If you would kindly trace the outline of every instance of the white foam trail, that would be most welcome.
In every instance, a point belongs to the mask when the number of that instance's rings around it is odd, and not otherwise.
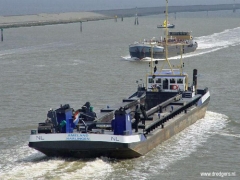
[[[129,56],[122,56],[122,58],[121,56],[122,60],[129,61],[141,61],[137,58],[132,58]]]
[[[240,138],[240,134],[235,134],[221,133],[217,133],[220,135],[224,136],[228,136],[233,137]]]
[[[197,40],[199,47],[198,45],[198,49],[210,49],[223,48],[231,46],[235,46],[240,44],[240,39],[239,35],[240,31],[240,27],[236,27],[238,28],[224,30],[223,32],[215,33],[211,35],[207,36],[198,37]]]
[[[16,178],[21,180],[28,179],[46,179],[47,175],[50,172],[55,169],[57,169],[57,167],[63,163],[61,160],[57,160],[52,159],[52,160],[45,161],[41,161],[33,164],[34,163],[25,163],[21,165],[19,165],[13,168],[10,172],[5,174],[4,180],[12,179]]]
[[[16,179],[21,180],[44,179],[42,180],[49,179],[55,179],[60,180],[75,179],[88,180],[93,179],[104,180],[107,175],[113,171],[111,165],[108,161],[108,158],[99,158],[91,160],[85,161],[73,159],[49,158],[43,155],[42,158],[36,158],[37,156],[40,157],[41,153],[35,153],[35,159],[30,158],[26,161],[27,160],[19,161],[15,162],[12,166],[10,166],[3,171],[0,171],[0,180],[9,180]]]
[[[142,58],[144,59],[140,59],[133,57],[132,58],[129,56],[122,57],[124,56],[120,57],[123,59],[121,60],[130,61],[134,61],[145,62],[149,62],[153,60],[153,61],[157,61],[155,60],[159,61],[163,61],[166,59],[153,59],[155,58],[152,59],[148,57]]]
[[[236,27],[238,28],[224,30],[223,32],[215,33],[211,35],[207,36],[204,36],[196,38],[198,43],[198,47],[196,51],[191,53],[185,54],[184,53],[183,58],[191,57],[209,53],[217,51],[231,46],[236,46],[240,44],[240,35],[239,37],[240,31],[240,27]]]
[[[107,158],[100,158],[102,159],[97,158],[97,159],[85,163],[85,165],[81,168],[75,169],[77,170],[70,173],[68,172],[64,172],[60,177],[62,180],[76,178],[74,179],[88,180],[93,179],[104,180],[106,176],[108,176],[113,170],[113,168],[111,164],[109,163]]]
[[[62,66],[78,66],[76,65],[87,63],[85,61],[81,60],[69,60],[64,63],[58,64],[51,64],[52,67],[53,66],[59,67]],[[40,68],[48,66],[49,67],[51,65],[48,64],[49,65],[43,64],[36,64],[32,65],[38,68]]]
[[[136,161],[134,167],[137,167],[128,173],[129,176],[134,178],[137,177],[141,177],[138,179],[145,180],[149,179],[149,175],[159,174],[159,171],[165,169],[177,161],[189,156],[192,152],[196,151],[198,147],[202,146],[203,143],[207,141],[207,139],[213,134],[210,132],[219,132],[222,128],[226,126],[227,120],[228,117],[222,114],[207,111],[205,118],[198,121],[194,124],[184,130],[167,141],[160,145],[151,152],[142,158],[141,162]],[[146,160],[144,158],[151,159],[151,161]]]
[[[223,46],[222,48],[218,48],[207,50],[200,52],[197,50],[196,52],[185,54],[184,53],[183,58],[193,57],[198,56],[205,54],[206,54],[217,51],[221,49],[223,49]],[[179,57],[175,58],[178,59],[179,59]]]
[[[73,159],[68,160],[64,159],[48,158],[27,146],[23,147],[16,147],[14,151],[10,151],[8,155],[4,152],[8,159],[10,165],[0,170],[0,179],[8,180],[13,179],[27,180],[34,179],[58,179],[62,180],[69,179],[75,179],[88,180],[93,179],[104,180],[108,177],[117,179],[118,177],[132,179],[148,180],[150,176],[159,174],[159,171],[166,169],[172,164],[188,156],[195,151],[206,142],[208,138],[216,133],[219,134],[222,128],[226,126],[228,117],[222,114],[207,111],[206,116],[170,139],[157,147],[145,156],[131,160],[125,160],[124,162],[114,163],[111,159],[105,158],[99,158],[85,161]],[[221,133],[224,135],[234,136],[239,138],[239,135],[232,135]]]
[[[35,65],[33,66],[40,67],[46,67],[46,65],[42,64],[38,64],[40,65]]]
[[[185,58],[197,56],[217,51],[231,46],[235,46],[240,45],[240,35],[239,37],[240,31],[240,27],[236,27],[238,28],[228,29],[221,32],[206,36],[196,37],[196,41],[198,42],[198,47],[196,51],[191,53],[183,54],[183,56],[181,57]],[[176,57],[167,58],[170,60],[175,60],[180,58],[180,56],[174,56]],[[151,58],[147,58],[143,61],[151,61]],[[164,59],[153,59],[154,61],[157,60],[166,60]],[[128,57],[122,57],[126,60],[128,60]]]
[[[38,153],[38,152],[30,148],[24,142],[24,145],[20,145],[13,147],[10,149],[5,149],[0,151],[1,154],[3,154],[5,155],[0,157],[0,161],[5,162],[6,166],[0,168],[0,180],[1,180],[1,176],[2,172],[3,174],[14,169],[18,166],[18,162],[21,166],[21,164],[26,162],[31,161],[38,159],[41,159],[45,157],[42,153]]]

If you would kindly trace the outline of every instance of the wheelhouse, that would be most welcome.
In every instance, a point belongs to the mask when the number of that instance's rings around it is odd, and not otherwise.
[[[175,70],[173,74],[170,74],[170,71],[166,71],[166,70],[161,73],[162,74],[147,75],[147,91],[151,91],[160,92],[158,91],[169,92],[186,91],[188,88],[188,79],[187,74],[182,74],[178,71]]]
[[[168,32],[168,39],[172,39],[173,38],[174,39],[175,38],[179,40],[190,40],[194,38],[191,36],[191,32]]]

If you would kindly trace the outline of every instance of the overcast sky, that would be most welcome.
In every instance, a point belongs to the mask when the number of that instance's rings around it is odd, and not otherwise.
[[[71,4],[101,4],[110,5],[114,4],[117,5],[121,5],[126,4],[135,6],[136,5],[141,5],[145,6],[150,5],[161,5],[161,6],[166,4],[166,0],[0,0],[0,4],[1,6],[5,4],[39,4],[37,5],[43,4],[41,5],[48,4],[56,4],[54,5],[63,4],[61,5],[66,4],[64,5]],[[169,5],[199,5],[218,4],[231,4],[235,2],[240,4],[240,0],[168,0]]]

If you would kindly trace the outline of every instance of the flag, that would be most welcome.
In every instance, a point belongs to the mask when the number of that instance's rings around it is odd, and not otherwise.
[[[80,113],[81,112],[77,111],[74,116],[73,124],[74,123],[76,125],[77,125],[79,121]]]

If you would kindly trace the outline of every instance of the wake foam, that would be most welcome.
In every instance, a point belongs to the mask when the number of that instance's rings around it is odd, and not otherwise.
[[[149,62],[153,60],[154,61],[163,61],[166,59],[154,59],[156,58],[151,59],[150,57],[146,57],[142,59],[140,59],[135,57],[125,56],[120,57],[123,59],[121,60],[130,61],[134,61],[138,62],[136,61],[143,62]],[[172,59],[178,59],[178,56],[176,57],[167,58],[171,60]]]
[[[0,170],[0,179],[8,180],[17,178],[21,180],[34,179],[78,179],[85,180],[94,179],[103,180],[107,178],[113,179],[119,177],[123,178],[147,180],[151,176],[157,175],[159,171],[167,169],[172,164],[188,156],[192,153],[196,151],[198,147],[202,146],[214,133],[218,133],[226,126],[228,117],[222,114],[207,111],[206,116],[170,139],[155,148],[145,156],[131,160],[119,161],[114,162],[114,160],[105,157],[85,160],[77,159],[67,159],[49,158],[38,152],[26,146],[8,154],[9,159],[13,153],[12,157],[9,161],[11,165],[9,165]],[[227,133],[222,135],[228,135]]]
[[[129,172],[128,175],[134,177],[141,177],[138,179],[145,180],[149,179],[150,174],[152,176],[159,174],[159,171],[167,169],[170,165],[188,156],[192,153],[196,151],[198,147],[202,146],[208,139],[212,134],[212,132],[218,132],[226,126],[227,121],[228,117],[222,114],[207,111],[205,118],[198,121],[194,124],[184,130],[167,141],[166,141],[157,147],[152,151],[145,156],[141,158],[141,162],[136,160],[134,165],[135,169]]]
[[[239,37],[240,31],[240,27],[236,27],[238,28],[228,29],[227,29],[221,32],[212,34],[207,36],[203,36],[197,37],[195,39],[198,44],[198,47],[196,51],[190,53],[184,54],[181,56],[184,58],[192,57],[210,53],[213,52],[226,48],[230,47],[231,46],[235,46],[240,45],[240,35]],[[136,61],[140,59],[136,58],[132,58],[128,56],[124,57],[121,57],[125,60],[130,61]],[[180,56],[174,56],[176,57],[167,58],[170,60],[175,60],[180,59]],[[145,58],[147,59],[143,59],[142,61],[151,61],[151,58]],[[153,59],[153,61],[158,60],[158,61],[162,61],[166,59]]]

